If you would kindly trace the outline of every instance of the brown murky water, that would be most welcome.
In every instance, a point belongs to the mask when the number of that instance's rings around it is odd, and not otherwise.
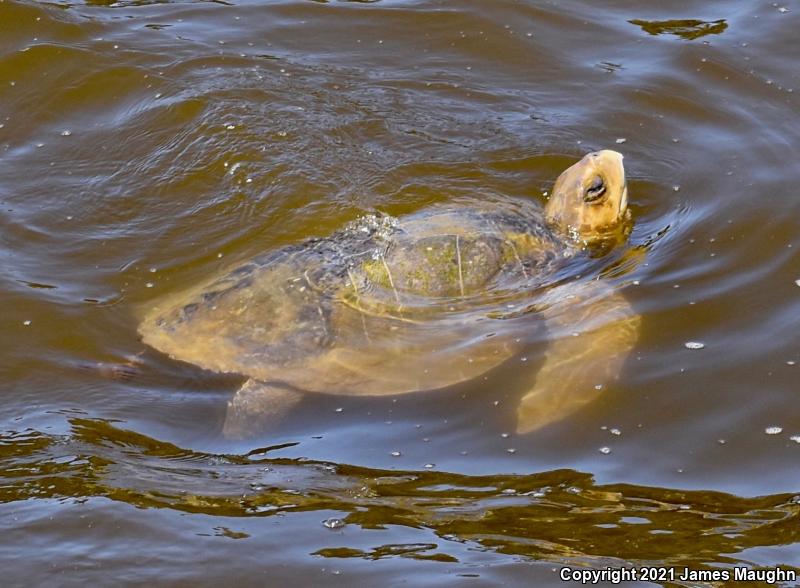
[[[674,3],[477,1],[273,2],[47,2],[0,0],[0,372],[1,553],[4,586],[157,585],[559,585],[557,568],[633,565],[800,567],[800,383],[800,164],[798,5],[747,0]],[[519,365],[507,366],[487,382],[397,398],[307,397],[280,426],[246,442],[221,436],[226,403],[242,380],[208,373],[145,349],[136,336],[137,316],[155,301],[271,248],[330,232],[367,211],[407,212],[481,191],[540,200],[557,174],[587,151],[605,146],[625,152],[635,227],[616,279],[643,319],[642,335],[618,382],[579,413],[530,435],[512,434]],[[134,357],[136,369],[114,368]]]

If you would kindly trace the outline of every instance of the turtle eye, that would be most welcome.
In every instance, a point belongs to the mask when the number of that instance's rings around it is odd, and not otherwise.
[[[584,202],[593,202],[599,199],[606,191],[606,187],[602,177],[596,176],[586,190],[584,197]]]

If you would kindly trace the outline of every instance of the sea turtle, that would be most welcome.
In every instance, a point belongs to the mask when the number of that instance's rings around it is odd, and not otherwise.
[[[439,389],[473,379],[525,351],[542,318],[548,334],[548,347],[539,371],[522,377],[527,386],[518,406],[517,432],[528,432],[566,416],[595,397],[606,383],[615,378],[637,338],[639,319],[621,294],[593,275],[576,276],[577,269],[586,270],[592,244],[623,232],[629,217],[622,155],[610,149],[588,154],[558,177],[544,212],[532,199],[485,198],[433,206],[399,218],[381,214],[367,214],[327,237],[311,239],[264,254],[218,278],[163,300],[147,311],[138,329],[144,343],[173,357],[213,371],[240,374],[247,379],[229,403],[223,433],[229,437],[248,437],[263,430],[308,392],[348,395],[391,395]]]

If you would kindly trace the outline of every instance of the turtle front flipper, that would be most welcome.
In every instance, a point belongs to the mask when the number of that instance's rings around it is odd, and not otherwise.
[[[223,428],[223,435],[230,439],[245,439],[253,437],[268,430],[270,426],[282,419],[288,412],[302,397],[302,393],[289,389],[269,384],[253,379],[248,379],[228,403],[226,416]]]
[[[532,389],[522,397],[518,410],[517,433],[527,433],[562,419],[595,399],[608,384],[617,378],[624,362],[637,340],[641,319],[622,295],[603,282],[593,281],[581,285],[565,284],[548,292],[546,309],[542,312],[549,332],[549,344],[544,364],[538,373]]]

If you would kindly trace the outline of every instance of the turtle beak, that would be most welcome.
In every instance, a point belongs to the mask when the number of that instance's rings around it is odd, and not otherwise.
[[[619,217],[622,218],[626,211],[628,206],[628,193],[627,182],[623,187],[619,208]]]
[[[613,150],[607,149],[597,152],[597,155],[601,157],[615,159],[618,166],[619,178],[622,183],[622,188],[619,199],[618,208],[618,218],[622,218],[627,209],[628,203],[628,197],[627,184],[624,166],[623,163],[624,158],[623,154]]]

